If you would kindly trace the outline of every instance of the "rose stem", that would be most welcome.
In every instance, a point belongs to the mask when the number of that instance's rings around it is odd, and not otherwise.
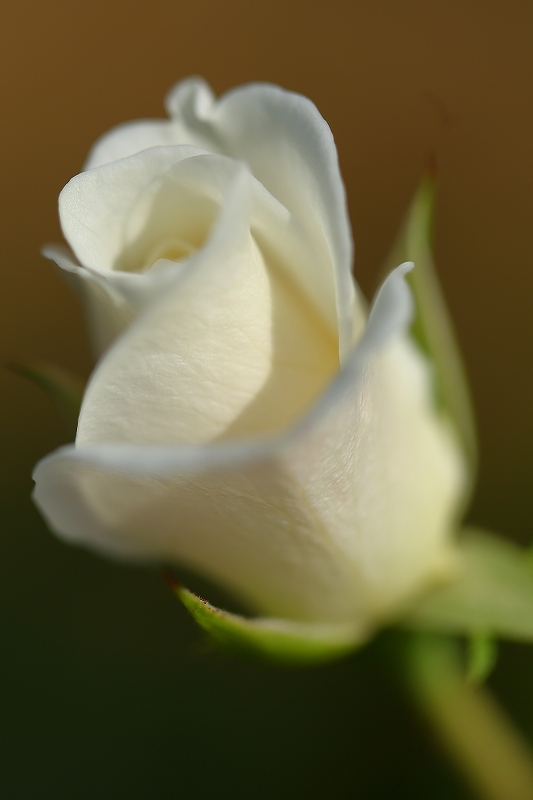
[[[409,689],[442,744],[479,796],[485,800],[533,800],[533,755],[525,741],[485,687],[466,682],[458,641],[450,638],[432,634],[412,634],[407,637],[403,664]]]

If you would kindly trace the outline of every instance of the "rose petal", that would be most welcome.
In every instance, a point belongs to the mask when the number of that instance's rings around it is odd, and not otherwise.
[[[338,341],[302,293],[282,275],[267,266],[249,231],[252,202],[250,177],[244,167],[217,225],[217,231],[207,246],[191,259],[178,285],[169,290],[163,299],[152,304],[132,327],[123,335],[97,369],[88,387],[78,426],[78,444],[128,441],[151,444],[198,444],[220,439],[231,439],[282,431],[301,416],[338,370]]]
[[[54,259],[64,269],[78,276],[86,295],[95,335],[106,345],[134,316],[180,276],[187,259],[180,264],[165,259],[159,260],[155,270],[152,263],[160,250],[163,255],[165,243],[176,240],[193,242],[191,252],[208,241],[215,217],[226,201],[234,176],[242,168],[232,159],[178,146],[146,150],[129,158],[77,176],[63,190],[60,200],[61,219],[65,233],[83,266],[74,264],[59,248],[46,248],[45,255]],[[252,177],[253,213],[248,218],[251,231],[270,267],[284,274],[306,294],[329,326],[333,335],[337,336],[337,314],[334,282],[299,222]],[[359,335],[364,322],[364,314],[357,318]],[[98,337],[100,324],[106,329]],[[144,263],[148,271],[138,271]],[[115,311],[120,319],[114,320]]]
[[[84,171],[96,168],[133,155],[149,148],[188,144],[197,146],[197,136],[190,137],[182,126],[178,127],[165,119],[139,120],[119,124],[101,136],[94,144],[83,167]]]
[[[350,276],[352,256],[351,238],[343,183],[340,175],[336,150],[330,129],[312,102],[303,96],[266,84],[254,84],[234,89],[213,103],[203,83],[184,82],[168,95],[167,106],[173,118],[177,119],[190,131],[198,132],[204,142],[209,138],[218,151],[246,161],[255,177],[278,199],[303,226],[318,252],[322,253],[324,261],[332,271],[337,289],[338,324],[343,355],[353,342],[353,314],[354,288]]]
[[[193,78],[178,84],[168,95],[167,106],[172,119],[166,123],[139,122],[121,126],[102,138],[93,151],[86,166],[91,167],[131,154],[139,143],[147,147],[153,132],[152,146],[166,144],[170,139],[177,144],[187,143],[246,162],[257,179],[291,214],[305,230],[317,253],[321,254],[329,279],[335,282],[338,327],[340,335],[341,359],[350,350],[361,331],[362,312],[351,275],[352,245],[343,183],[340,175],[336,149],[330,129],[312,102],[305,97],[268,84],[252,84],[232,90],[217,100],[203,79]]]
[[[462,476],[454,446],[432,407],[425,364],[402,336],[409,319],[409,296],[399,272],[393,273],[381,289],[361,345],[307,418],[284,436],[262,443],[254,441],[189,447],[118,444],[96,444],[63,448],[40,462],[35,471],[35,499],[53,529],[63,537],[123,557],[162,559],[184,563],[227,586],[265,614],[287,618],[314,621],[356,621],[363,627],[389,615],[448,564],[454,502]]]
[[[124,247],[129,245],[151,210],[151,201],[156,196],[160,181],[167,171],[181,162],[203,152],[197,148],[181,145],[144,151],[131,158],[113,162],[101,168],[82,173],[71,179],[61,192],[59,200],[59,209],[62,228],[66,238],[82,265],[98,270],[112,270]],[[133,226],[134,230],[128,230],[128,226]]]

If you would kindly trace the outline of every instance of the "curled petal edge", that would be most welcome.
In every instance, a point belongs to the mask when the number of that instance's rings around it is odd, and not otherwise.
[[[49,244],[42,249],[42,255],[58,265],[69,282],[78,293],[84,305],[88,322],[89,336],[94,354],[97,358],[116,339],[119,334],[129,326],[136,316],[136,309],[117,289],[105,276],[90,268],[80,265],[68,247],[60,244]]]
[[[296,218],[255,179],[242,162],[187,146],[151,148],[110,165],[106,165],[74,177],[62,192],[62,219],[66,235],[75,251],[78,241],[78,257],[69,248],[59,245],[48,245],[42,251],[44,256],[55,261],[82,295],[86,303],[93,341],[98,355],[133,320],[137,313],[183,278],[192,266],[220,244],[227,207],[242,206],[241,212],[249,221],[251,233],[265,252],[303,291],[331,328],[337,332],[338,308],[335,295],[335,281],[330,282],[307,234]],[[103,174],[107,182],[120,181],[126,173],[140,198],[146,190],[147,176],[161,168],[161,177],[176,167],[180,167],[189,183],[196,172],[204,189],[208,176],[217,175],[217,191],[222,193],[220,207],[206,242],[189,258],[177,263],[163,258],[151,270],[138,272],[112,269],[102,264],[96,255],[92,261],[88,256],[87,241],[101,243],[107,235],[115,243],[120,240],[124,220],[116,222],[115,196],[112,191],[108,212],[92,219],[90,212],[95,195],[101,201],[99,194]],[[355,304],[351,309],[354,337],[352,345],[360,338],[366,316],[364,308]],[[109,219],[115,219],[110,233],[106,234]],[[87,230],[93,231],[88,239]]]
[[[91,339],[95,353],[98,357],[135,319],[140,312],[182,279],[188,271],[214,252],[226,252],[233,242],[231,220],[238,218],[248,222],[251,211],[251,178],[245,166],[239,162],[233,162],[226,200],[219,213],[207,242],[200,250],[182,263],[160,260],[161,268],[144,273],[131,273],[109,270],[101,271],[79,263],[71,250],[63,245],[50,244],[43,248],[42,254],[57,264],[81,295],[86,307]]]

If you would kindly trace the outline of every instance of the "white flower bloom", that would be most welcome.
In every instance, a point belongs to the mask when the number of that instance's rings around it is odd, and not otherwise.
[[[62,228],[76,258],[54,252],[59,264],[75,273],[86,288],[96,346],[101,351],[114,340],[93,374],[83,402],[75,445],[62,448],[37,465],[35,499],[54,530],[61,536],[117,556],[178,562],[201,572],[236,592],[260,613],[296,622],[349,624],[361,638],[449,569],[454,527],[464,488],[464,465],[454,437],[434,406],[429,365],[409,338],[410,296],[400,267],[384,283],[367,322],[351,274],[350,231],[336,153],[329,128],[309,100],[264,84],[235,89],[217,101],[202,81],[180,83],[167,99],[171,120],[132,123],[113,130],[95,146],[84,171],[62,191],[60,205]]]

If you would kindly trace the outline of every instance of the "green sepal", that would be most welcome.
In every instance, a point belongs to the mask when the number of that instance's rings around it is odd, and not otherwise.
[[[457,577],[449,583],[423,595],[402,619],[402,627],[414,629],[474,636],[484,636],[533,642],[533,568],[529,551],[497,536],[474,529],[465,531],[459,543],[460,560]]]
[[[470,467],[472,480],[475,474],[477,463],[477,443],[474,416],[466,375],[453,327],[437,277],[432,251],[432,234],[436,183],[433,171],[428,171],[423,177],[385,264],[387,273],[403,261],[414,261],[415,267],[406,277],[413,293],[416,310],[415,319],[411,331],[413,336],[434,365],[436,397],[439,407],[451,418]]]
[[[196,622],[219,648],[232,655],[245,656],[289,666],[311,666],[334,660],[345,656],[365,641],[359,628],[350,623],[312,623],[265,617],[251,618],[220,610],[179,584],[174,583],[170,586]]]
[[[497,641],[494,637],[483,632],[479,632],[470,636],[467,643],[467,651],[466,680],[471,683],[478,684],[483,683],[489,676],[492,672],[496,664],[498,656],[498,646]]]
[[[40,361],[25,363],[12,363],[8,365],[8,369],[30,380],[45,390],[53,400],[65,429],[71,438],[75,438],[79,413],[84,389],[84,382],[64,369],[48,362]]]

